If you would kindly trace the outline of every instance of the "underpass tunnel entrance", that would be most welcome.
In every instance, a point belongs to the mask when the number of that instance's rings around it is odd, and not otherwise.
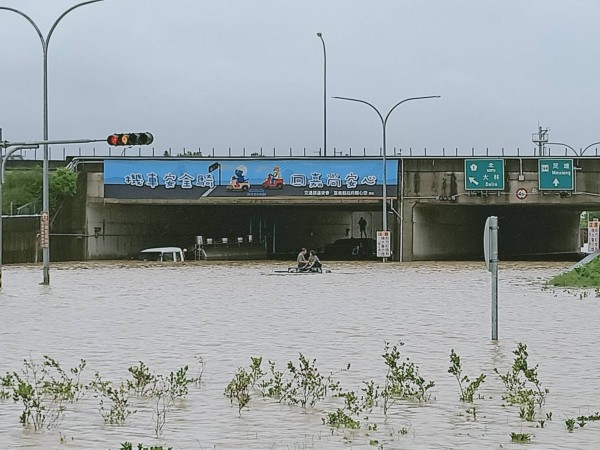
[[[202,237],[203,244],[211,243],[252,243],[253,247],[262,248],[264,257],[276,259],[294,259],[301,247],[321,251],[328,245],[340,239],[352,239],[361,237],[359,221],[364,218],[364,235],[375,242],[377,230],[381,229],[381,211],[374,205],[317,205],[313,206],[301,205],[286,206],[276,205],[154,205],[116,204],[96,204],[88,206],[87,229],[102,227],[101,238],[89,241],[87,258],[101,259],[131,257],[144,248],[164,246],[177,246],[191,250],[197,247],[198,237]]]
[[[500,259],[575,259],[580,250],[579,224],[581,209],[571,206],[516,206],[510,205],[482,206],[447,205],[441,206],[416,204],[413,213],[413,260],[431,260],[454,259],[474,260],[483,259],[483,229],[488,216],[497,216],[499,226],[498,239]]]

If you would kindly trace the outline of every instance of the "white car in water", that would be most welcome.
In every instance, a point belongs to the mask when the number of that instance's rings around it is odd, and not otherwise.
[[[150,248],[140,251],[138,258],[138,260],[143,261],[177,262],[185,261],[184,252],[181,248],[177,247],[158,247],[156,248]]]

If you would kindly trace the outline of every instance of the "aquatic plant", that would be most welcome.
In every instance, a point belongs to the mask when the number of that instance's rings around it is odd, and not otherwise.
[[[407,358],[401,362],[401,354],[398,348],[405,344],[400,341],[397,345],[390,346],[389,342],[385,342],[385,352],[382,356],[388,369],[385,380],[385,384],[381,394],[383,401],[383,411],[386,416],[388,410],[394,403],[396,399],[407,399],[417,401],[429,401],[431,393],[428,391],[436,385],[433,381],[426,381],[419,373],[419,368]]]
[[[163,446],[152,446],[148,447],[143,445],[142,443],[138,443],[135,449],[140,450],[173,450],[172,446],[165,449]],[[121,446],[120,450],[134,450],[133,444],[129,442],[126,442],[121,444]]]
[[[79,380],[87,362],[82,359],[78,366],[71,368],[68,372],[63,369],[57,361],[45,354],[41,363],[35,362],[31,356],[23,361],[24,366],[20,373],[13,372],[2,378],[3,392],[10,392],[14,402],[20,402],[24,408],[19,420],[23,426],[32,426],[37,431],[45,427],[58,426],[61,422],[68,403],[72,403],[81,399],[84,393],[84,387]]]
[[[344,405],[342,408],[338,408],[333,412],[327,413],[326,419],[322,419],[324,424],[337,428],[342,427],[353,429],[360,429],[360,423],[358,417],[362,410],[359,399],[353,391],[348,391],[344,392],[340,391],[334,395],[335,397],[344,398]]]
[[[167,377],[161,374],[155,375],[155,382],[152,388],[151,395],[156,398],[153,418],[155,426],[154,429],[156,436],[160,435],[166,422],[167,414],[175,404],[177,400],[181,399],[188,394],[190,384],[198,383],[198,378],[188,378],[187,373],[190,367],[186,365],[175,372],[171,372]]]
[[[513,351],[515,358],[510,370],[505,374],[501,374],[496,367],[494,371],[499,375],[505,386],[505,392],[502,398],[507,401],[512,405],[518,404],[521,405],[519,415],[523,419],[527,421],[536,421],[536,409],[541,409],[545,403],[546,396],[550,390],[543,388],[538,378],[537,371],[538,366],[530,367],[528,361],[527,345],[518,342],[517,349]]]
[[[573,418],[568,418],[565,422],[568,431],[573,432],[577,423],[578,428],[583,428],[587,423],[587,422],[600,420],[600,413],[596,413],[588,416],[579,416],[575,419]]]
[[[502,398],[506,400],[511,404],[527,404],[531,398],[541,407],[545,402],[546,395],[550,391],[547,389],[542,389],[541,383],[538,378],[537,371],[538,365],[529,368],[527,346],[522,343],[517,343],[517,349],[513,352],[515,358],[510,371],[503,375],[499,373],[497,368],[493,369],[500,377],[504,384],[506,391]]]
[[[298,366],[295,366],[293,362],[288,362],[287,368],[291,378],[282,399],[289,404],[300,404],[304,409],[307,405],[313,407],[317,402],[325,398],[329,388],[335,392],[338,388],[340,384],[333,380],[333,374],[326,377],[319,372],[316,366],[316,358],[311,361],[300,352]]]
[[[90,383],[89,388],[94,391],[94,396],[100,398],[99,411],[105,422],[105,423],[122,425],[130,415],[134,414],[138,411],[129,409],[129,387],[127,383],[120,383],[118,387],[114,387],[111,382],[102,380],[98,372],[96,372],[94,380]],[[108,410],[105,406],[106,401],[109,405]]]
[[[263,397],[269,397],[281,400],[284,394],[289,388],[290,381],[284,381],[285,372],[274,369],[276,364],[273,360],[268,360],[271,377],[267,379],[256,380],[255,384]],[[259,359],[262,363],[262,358]]]
[[[481,384],[485,381],[486,375],[480,374],[474,381],[470,381],[468,376],[462,374],[462,367],[460,357],[451,349],[450,359],[451,365],[448,370],[449,373],[455,376],[458,382],[461,393],[459,399],[463,402],[472,403],[476,392],[479,388]],[[467,383],[466,387],[463,387],[463,383]]]
[[[151,373],[148,367],[141,361],[139,361],[139,366],[132,366],[128,368],[128,372],[132,375],[133,380],[127,380],[127,387],[137,395],[141,396],[151,394],[153,387],[152,387],[156,380],[155,375]]]
[[[511,436],[511,441],[514,442],[523,443],[527,443],[531,442],[531,435],[524,433],[516,433],[512,432],[510,436]]]
[[[249,389],[252,382],[252,376],[243,368],[238,368],[238,370],[228,385],[226,386],[224,394],[229,398],[232,404],[235,403],[238,407],[238,412],[240,416],[243,408],[247,406],[251,399]]]

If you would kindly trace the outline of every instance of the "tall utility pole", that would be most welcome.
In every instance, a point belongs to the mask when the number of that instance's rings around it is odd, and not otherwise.
[[[333,98],[357,102],[365,104],[371,107],[377,114],[380,119],[382,126],[382,142],[383,146],[382,151],[383,175],[382,210],[382,223],[383,231],[388,231],[387,216],[387,164],[386,159],[387,155],[386,144],[386,127],[389,116],[398,106],[406,102],[410,101],[434,98],[440,98],[440,96],[427,96],[408,98],[398,102],[390,109],[384,118],[380,111],[375,106],[368,102],[360,99],[335,96]],[[387,258],[383,257],[383,262],[386,262]]]
[[[48,90],[47,73],[48,47],[51,36],[59,22],[70,12],[77,8],[89,4],[98,2],[104,0],[89,0],[73,6],[62,13],[54,22],[45,38],[37,25],[30,17],[21,11],[13,8],[5,7],[0,7],[0,10],[5,10],[14,12],[22,16],[33,26],[39,37],[41,42],[43,55],[43,141],[48,141]],[[44,144],[43,157],[42,204],[42,216],[47,217],[49,209],[49,184],[48,180],[49,164],[49,153],[48,144]],[[50,260],[49,247],[49,240],[42,245],[43,269],[44,275],[42,284],[49,285],[49,264]]]
[[[323,68],[323,111],[324,109],[323,118],[323,156],[327,156],[327,100],[327,81],[327,67],[326,50],[325,43],[322,36],[320,32],[316,35],[321,39],[323,47],[323,55],[324,59]]]

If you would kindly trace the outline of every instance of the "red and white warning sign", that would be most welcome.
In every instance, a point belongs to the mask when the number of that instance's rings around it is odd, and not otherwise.
[[[524,188],[518,188],[516,191],[515,196],[516,194],[517,199],[522,200],[526,199],[528,195],[528,193],[526,189]]]
[[[40,244],[41,248],[49,248],[49,216],[48,212],[43,211],[45,212],[41,212],[40,219]]]

